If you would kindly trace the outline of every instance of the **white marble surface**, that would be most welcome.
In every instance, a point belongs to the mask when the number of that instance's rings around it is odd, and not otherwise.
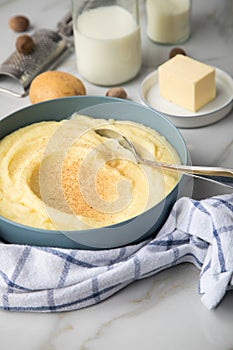
[[[58,314],[32,314],[0,312],[0,348],[4,350],[18,349],[27,350],[78,350],[120,349],[171,350],[177,349],[204,350],[233,350],[233,295],[230,291],[216,310],[209,311],[202,305],[198,291],[198,283],[199,271],[191,265],[183,264],[154,276],[134,283],[109,299],[95,306],[77,311]],[[193,0],[192,23],[192,34],[189,40],[182,45],[189,55],[221,69],[233,76],[233,5],[232,0]],[[193,164],[226,165],[233,167],[233,111],[227,117],[213,125],[194,129],[180,129],[188,146]],[[30,18],[34,28],[44,27],[54,28],[57,22],[70,7],[70,0],[33,1],[27,0],[0,0],[0,47],[0,63],[14,50],[14,43],[16,36],[8,27],[8,19],[15,14],[24,14]],[[171,47],[157,45],[147,39],[144,26],[143,1],[141,1],[143,64],[139,77],[124,85],[131,100],[141,102],[139,88],[143,78],[167,58]],[[28,97],[22,99],[0,94],[0,119],[18,109],[30,104]],[[199,181],[194,186],[193,198],[199,198],[230,192],[221,187]],[[78,75],[75,64],[75,56],[71,55],[58,69]],[[89,95],[104,95],[107,88],[95,86],[85,82]]]

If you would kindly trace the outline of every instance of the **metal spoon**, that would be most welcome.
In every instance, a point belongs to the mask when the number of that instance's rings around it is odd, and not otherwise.
[[[132,152],[138,164],[145,164],[150,166],[180,173],[197,178],[199,178],[233,189],[233,169],[220,167],[198,166],[185,165],[175,164],[168,164],[141,158],[135,148],[134,144],[126,137],[120,133],[111,129],[103,128],[101,129],[95,129],[95,132],[101,136],[112,139],[116,139],[122,146]]]

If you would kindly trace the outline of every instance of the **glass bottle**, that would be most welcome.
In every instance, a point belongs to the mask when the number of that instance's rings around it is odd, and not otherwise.
[[[75,46],[78,72],[86,79],[92,83],[99,85],[108,86],[117,85],[127,81],[135,77],[138,73],[141,67],[141,46],[139,16],[139,4],[138,0],[118,0],[112,1],[108,0],[91,0],[87,1],[81,0],[72,0],[72,8],[74,31]]]
[[[147,34],[150,39],[158,43],[165,44],[174,44],[181,43],[188,39],[190,32],[191,8],[191,0],[146,0],[147,29]]]

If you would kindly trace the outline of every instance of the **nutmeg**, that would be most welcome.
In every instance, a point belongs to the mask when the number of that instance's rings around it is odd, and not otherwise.
[[[27,35],[22,35],[18,37],[16,41],[16,48],[18,52],[27,55],[29,54],[34,50],[35,44],[31,36]]]
[[[169,56],[170,59],[177,55],[178,54],[180,54],[186,56],[186,52],[181,48],[176,47],[174,48],[170,51]]]
[[[11,18],[10,17],[9,23],[9,27],[16,32],[23,32],[27,30],[29,28],[30,22],[28,18],[24,16],[20,15],[17,15]]]
[[[123,99],[127,99],[127,94],[125,90],[121,87],[114,87],[112,88],[111,88],[106,92],[106,96],[119,98]]]

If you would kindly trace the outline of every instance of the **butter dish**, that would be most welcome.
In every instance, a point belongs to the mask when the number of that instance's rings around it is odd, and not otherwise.
[[[153,109],[166,115],[169,120],[172,121],[175,126],[181,128],[191,128],[200,127],[214,123],[222,119],[231,111],[233,104],[233,79],[229,74],[218,68],[215,68],[216,74],[216,98],[201,108],[196,112],[189,111],[167,100],[161,96],[159,92],[158,75],[158,71],[156,70],[152,72],[143,79],[140,89],[141,98],[146,105]]]

